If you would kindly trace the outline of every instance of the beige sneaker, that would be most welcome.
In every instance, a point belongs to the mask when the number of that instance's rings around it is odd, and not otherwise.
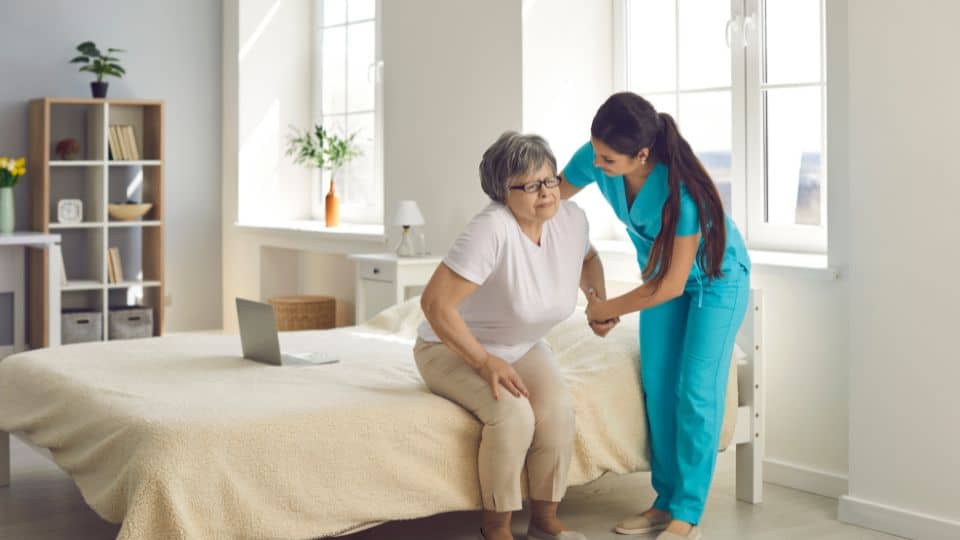
[[[642,514],[638,514],[625,519],[618,523],[614,529],[616,533],[626,535],[634,535],[645,534],[666,529],[672,519],[669,516],[661,519],[650,519]]]
[[[700,528],[696,526],[694,526],[689,533],[685,536],[670,532],[665,531],[658,535],[656,540],[703,540],[703,534]]]

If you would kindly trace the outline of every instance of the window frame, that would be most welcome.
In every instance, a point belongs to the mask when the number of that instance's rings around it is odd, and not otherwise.
[[[730,17],[725,28],[731,59],[732,137],[731,154],[731,217],[740,229],[749,249],[823,254],[827,253],[827,122],[826,32],[824,0],[820,0],[820,80],[815,83],[777,85],[763,83],[765,33],[763,11],[766,0],[730,0]],[[765,222],[765,175],[766,145],[764,91],[769,88],[796,87],[820,86],[821,92],[821,144],[820,225],[776,225]],[[617,90],[629,90],[630,0],[614,0],[614,85]],[[678,56],[675,90],[648,93],[651,95],[673,95],[678,113],[677,123],[683,126],[679,99],[681,95],[728,88],[681,89],[679,82],[680,73]],[[675,24],[679,24],[680,0],[675,0]],[[679,32],[675,32],[679,50]]]
[[[745,48],[746,55],[747,159],[748,218],[746,224],[749,246],[755,249],[784,250],[807,253],[827,253],[827,212],[828,160],[826,127],[827,113],[827,91],[825,45],[825,0],[819,0],[820,8],[820,80],[815,82],[779,84],[768,84],[763,81],[766,49],[765,9],[766,0],[745,0],[747,12],[755,15],[755,23],[748,18],[744,22],[744,36],[748,44]],[[765,90],[781,88],[805,88],[819,87],[821,103],[820,145],[821,149],[820,208],[820,225],[774,225],[766,222],[766,130],[766,97]]]
[[[351,21],[347,10],[345,22],[333,25],[323,25],[323,0],[312,0],[312,88],[311,125],[320,124],[332,117],[345,119],[346,134],[350,133],[350,118],[373,113],[374,122],[372,167],[374,192],[372,201],[368,204],[359,204],[343,196],[351,189],[346,181],[335,179],[337,193],[340,198],[340,214],[342,223],[383,225],[385,193],[383,167],[383,112],[384,106],[382,44],[382,0],[376,0],[374,17]],[[374,110],[350,111],[346,105],[343,113],[323,114],[323,65],[322,32],[334,28],[348,29],[352,26],[374,22],[374,62],[367,67],[374,80]],[[329,184],[330,172],[315,170],[312,175],[310,195],[313,219],[323,219],[325,211],[325,198]],[[344,65],[347,70],[344,78],[345,96],[349,95],[349,60],[350,48],[348,40],[344,50]],[[345,1],[345,8],[349,11],[349,1]],[[340,172],[341,179],[344,173]]]

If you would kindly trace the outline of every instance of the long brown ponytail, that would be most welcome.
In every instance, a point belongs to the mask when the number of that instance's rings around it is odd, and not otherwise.
[[[674,120],[668,113],[657,113],[650,103],[640,96],[629,92],[613,94],[600,108],[593,119],[590,134],[617,152],[634,157],[644,148],[650,148],[653,158],[668,166],[668,196],[662,210],[660,231],[653,244],[648,262],[642,273],[644,281],[659,286],[671,265],[675,238],[680,214],[681,200],[681,179],[698,210],[700,230],[703,237],[703,247],[697,255],[697,261],[707,277],[716,278],[722,275],[721,269],[726,240],[725,218],[721,199],[714,183],[686,140],[681,135]]]

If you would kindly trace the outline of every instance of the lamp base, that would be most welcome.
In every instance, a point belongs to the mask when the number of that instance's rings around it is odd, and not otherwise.
[[[410,230],[410,226],[403,226],[402,237],[396,249],[396,254],[400,257],[413,257],[417,255],[417,251],[414,244]]]

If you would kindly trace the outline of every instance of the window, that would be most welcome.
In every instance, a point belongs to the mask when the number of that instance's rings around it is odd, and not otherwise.
[[[735,220],[751,249],[826,252],[826,181],[825,100],[823,0],[618,0],[616,63],[617,86],[645,96],[658,110],[670,113],[717,184],[726,210]]]
[[[341,215],[344,222],[363,224],[383,224],[382,139],[382,91],[380,72],[379,0],[314,0],[315,29],[314,36],[314,121],[340,136],[355,134],[363,155],[355,159],[334,177],[336,191],[341,199]],[[322,217],[325,197],[330,182],[330,173],[325,171],[315,175],[313,194],[314,217]]]

